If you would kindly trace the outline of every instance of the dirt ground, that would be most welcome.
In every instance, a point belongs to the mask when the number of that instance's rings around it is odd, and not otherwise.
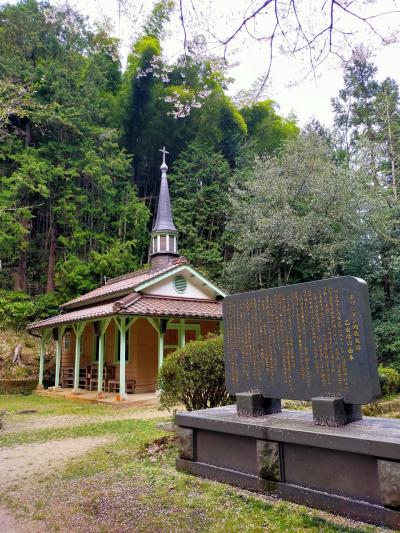
[[[77,457],[98,446],[114,440],[109,437],[83,437],[81,438],[70,438],[45,442],[43,443],[25,444],[9,448],[0,449],[0,485],[4,488],[20,481],[27,480],[36,473],[39,472],[43,475],[52,473],[64,464],[63,461],[67,459]]]
[[[21,532],[28,533],[46,533],[46,529],[39,523],[37,521],[33,522],[25,520],[20,520],[13,514],[8,510],[0,506],[0,529],[1,533],[17,533]]]
[[[0,487],[8,489],[21,482],[28,482],[39,472],[41,476],[51,475],[60,470],[68,459],[76,458],[99,446],[113,441],[113,437],[107,436],[68,438],[40,443],[24,444],[0,449]],[[64,427],[75,427],[85,424],[118,420],[141,419],[149,419],[171,416],[168,412],[158,410],[154,408],[144,408],[133,412],[119,412],[111,415],[91,416],[34,416],[19,422],[5,417],[2,433],[12,433]],[[0,505],[0,533],[44,533],[49,530],[39,521],[31,522],[18,516],[18,510],[14,512]]]
[[[25,444],[10,448],[0,449],[0,486],[4,489],[22,481],[28,481],[31,477],[40,472],[41,476],[50,475],[61,467],[65,459],[77,457],[89,451],[98,446],[113,441],[112,437],[89,437],[64,439],[60,441],[51,441],[43,443]],[[47,531],[39,521],[31,522],[19,518],[10,511],[0,506],[0,533],[17,533],[21,532],[40,533]]]

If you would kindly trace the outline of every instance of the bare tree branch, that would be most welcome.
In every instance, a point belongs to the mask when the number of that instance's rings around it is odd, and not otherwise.
[[[370,18],[375,18],[379,16],[382,16],[384,14],[381,14],[369,17],[363,17],[352,11],[351,11],[339,2],[336,0],[332,0],[332,10],[334,5],[336,5],[345,12],[350,15],[354,17],[364,23],[368,25],[371,30],[386,44],[389,44],[389,40],[388,42],[374,27],[369,21]]]
[[[265,76],[257,93],[257,99],[265,86],[266,83],[269,78],[272,67],[273,53],[273,45],[276,32],[276,31],[279,26],[279,17],[276,4],[277,4],[276,0],[275,1],[275,25],[272,33],[270,39],[269,65]]]
[[[206,31],[213,40],[213,51],[216,43],[223,47],[223,57],[226,62],[231,44],[243,33],[255,41],[268,43],[267,66],[259,92],[263,89],[271,73],[274,54],[274,49],[278,46],[286,53],[292,55],[307,52],[308,58],[311,68],[310,73],[316,70],[331,54],[343,60],[349,55],[346,51],[353,50],[356,43],[351,37],[357,35],[350,20],[354,19],[362,24],[377,37],[382,44],[389,44],[392,40],[382,33],[373,22],[380,17],[399,15],[400,10],[387,11],[371,14],[362,13],[362,8],[369,5],[368,0],[314,0],[310,5],[316,14],[315,18],[307,12],[307,17],[302,11],[302,4],[295,0],[257,0],[252,2],[242,16],[242,20],[234,26],[228,36],[222,37],[216,34],[215,30],[209,28],[208,22],[212,19],[212,14],[206,15],[207,27]],[[184,35],[184,50],[186,55],[187,44],[190,39],[189,27],[185,21],[185,15],[193,12],[196,18],[195,32],[201,31],[201,16],[196,5],[203,0],[190,0],[189,9],[183,10],[183,0],[179,0],[180,20]],[[256,22],[262,17],[272,18],[273,22],[267,29],[261,24],[257,29]],[[320,27],[312,27],[320,22]],[[339,12],[344,15],[339,18]]]
[[[183,10],[182,0],[179,1],[180,7],[180,18],[183,31],[184,35],[184,53],[185,59],[187,56],[187,35],[184,17]]]

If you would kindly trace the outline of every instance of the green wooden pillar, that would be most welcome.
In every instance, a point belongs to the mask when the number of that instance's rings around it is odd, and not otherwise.
[[[127,397],[126,392],[126,361],[125,357],[126,349],[126,329],[127,331],[126,322],[126,318],[122,317],[120,320],[120,326],[119,330],[120,334],[120,374],[119,378],[120,382],[119,386],[120,394],[121,398],[123,399]]]
[[[44,367],[45,349],[46,337],[44,332],[43,331],[40,341],[40,350],[39,371],[39,376],[37,390],[38,388],[40,390],[44,388],[43,384],[44,372]]]
[[[107,328],[110,322],[110,319],[100,321],[99,351],[98,368],[98,394],[101,394],[103,391],[103,379],[104,359],[104,355],[105,333]]]
[[[158,372],[160,372],[160,370],[163,364],[164,356],[164,333],[159,332],[158,335]]]
[[[180,319],[179,330],[178,329],[179,335],[179,347],[181,347],[185,346],[186,341],[185,338],[185,321],[184,319]]]
[[[127,317],[121,317],[119,318],[115,317],[114,319],[119,331],[120,341],[119,360],[120,366],[119,383],[119,387],[120,395],[121,399],[127,399],[126,388],[126,361],[125,357],[126,349],[126,333],[134,323],[137,319],[137,317],[132,318],[128,321]]]
[[[101,331],[99,337],[99,344],[98,365],[98,386],[97,390],[99,394],[102,393],[103,389],[103,380],[104,358],[104,335]]]
[[[79,389],[80,365],[81,346],[81,342],[82,336],[86,323],[85,322],[74,325],[73,324],[73,328],[75,333],[75,355],[74,378],[74,384],[73,391],[78,393]]]
[[[151,318],[152,317],[147,317],[148,322],[153,326],[157,333],[158,341],[158,374],[163,364],[164,356],[164,332],[165,330],[162,325],[163,320]],[[159,393],[161,391],[155,391]]]
[[[57,329],[56,347],[56,357],[55,380],[55,384],[54,388],[58,389],[59,387],[60,389],[60,380],[61,360],[62,342],[65,329],[65,325],[61,327],[55,329]]]

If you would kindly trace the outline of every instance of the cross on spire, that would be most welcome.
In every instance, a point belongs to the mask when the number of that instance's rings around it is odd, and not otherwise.
[[[163,155],[163,162],[162,160],[161,170],[165,170],[165,172],[168,168],[166,164],[166,162],[165,158],[166,154],[169,154],[168,150],[167,152],[164,145],[162,149],[159,149],[160,153],[161,151]]]
[[[150,250],[151,265],[154,267],[169,264],[171,260],[178,256],[177,245],[177,239],[178,233],[173,221],[172,214],[167,175],[168,168],[165,159],[168,152],[164,146],[160,151],[163,155],[163,159],[161,167],[161,175],[160,190],[158,200],[156,217],[152,228]]]

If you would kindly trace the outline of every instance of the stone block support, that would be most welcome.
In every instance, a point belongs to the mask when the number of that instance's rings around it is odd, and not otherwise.
[[[236,396],[237,412],[240,417],[257,417],[266,415],[276,413],[281,411],[281,402],[279,399],[265,398],[259,393],[252,393],[238,393]]]
[[[178,449],[179,457],[183,459],[192,460],[196,460],[195,453],[194,432],[192,428],[178,427],[176,428]]]
[[[342,398],[320,397],[312,398],[312,407],[314,424],[323,426],[338,427],[362,419],[361,405],[346,404]]]
[[[387,507],[398,509],[400,510],[400,463],[392,461],[382,460],[377,460],[378,468],[378,475],[380,488],[382,496],[383,504]],[[400,518],[399,523],[400,525]]]
[[[256,440],[256,447],[257,459],[258,477],[272,481],[282,481],[281,457],[279,443],[261,440]]]

